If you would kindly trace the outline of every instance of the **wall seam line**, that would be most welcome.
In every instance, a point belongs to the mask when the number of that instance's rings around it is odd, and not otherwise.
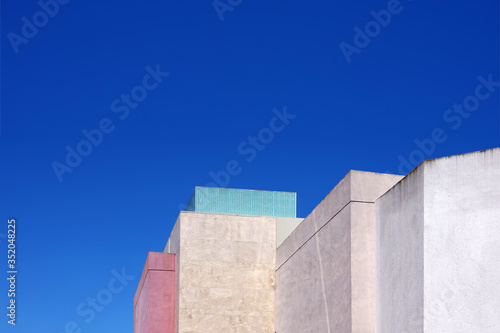
[[[289,256],[287,258],[280,266],[275,269],[276,272],[285,264],[287,263],[289,259],[293,256],[305,245],[321,230],[328,224],[350,204],[353,203],[370,203],[374,204],[374,201],[366,201],[350,200],[340,209],[323,225],[316,231],[296,250]]]

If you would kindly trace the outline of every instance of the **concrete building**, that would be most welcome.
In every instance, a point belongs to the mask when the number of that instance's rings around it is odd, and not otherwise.
[[[468,332],[500,333],[500,266],[497,261],[500,254],[500,148],[426,161],[405,176],[357,171],[350,171],[305,219],[296,218],[296,193],[196,187],[186,211],[180,213],[163,253],[149,253],[134,301],[134,333],[238,332],[267,333],[347,332],[360,333]]]

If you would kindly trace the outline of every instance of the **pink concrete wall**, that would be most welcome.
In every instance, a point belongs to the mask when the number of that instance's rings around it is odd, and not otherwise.
[[[143,271],[134,299],[134,333],[175,333],[175,254],[149,252]]]

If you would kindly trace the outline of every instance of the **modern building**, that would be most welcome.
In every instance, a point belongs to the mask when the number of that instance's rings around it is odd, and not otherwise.
[[[185,211],[180,212],[163,253],[149,253],[134,301],[134,333],[248,332],[255,333],[309,333],[336,332],[370,333],[467,332],[500,333],[500,265],[498,261],[500,253],[500,148],[489,150],[425,161],[406,176],[357,171],[350,171],[305,219],[296,218],[296,193],[197,187]]]

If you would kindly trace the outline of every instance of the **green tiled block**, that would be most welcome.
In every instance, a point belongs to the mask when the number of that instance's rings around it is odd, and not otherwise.
[[[187,211],[244,215],[268,216],[285,217],[296,217],[296,193],[290,192],[266,191],[237,189],[202,187],[195,187],[193,194],[186,208]]]

